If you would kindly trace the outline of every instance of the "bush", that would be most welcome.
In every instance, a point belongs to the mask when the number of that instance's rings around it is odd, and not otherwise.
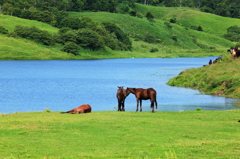
[[[104,47],[104,45],[102,37],[96,32],[89,29],[80,29],[79,31],[78,29],[77,36],[77,44],[80,44],[80,46],[94,50],[96,50]]]
[[[231,41],[236,41],[234,42],[239,41],[240,41],[240,27],[236,25],[234,26],[232,26],[227,29],[227,34],[224,35],[224,39],[225,38]]]
[[[8,30],[1,26],[0,27],[0,33],[4,34],[8,34]]]
[[[160,51],[156,48],[152,48],[150,51],[152,53]]]
[[[65,44],[62,50],[62,51],[76,55],[78,55],[79,50],[80,48],[76,43],[72,42],[69,42],[65,43]]]
[[[177,42],[177,37],[178,36],[174,35],[173,34],[172,39]]]
[[[133,10],[133,12],[132,10],[129,14],[132,16],[136,16],[137,14],[137,12]]]
[[[153,15],[150,11],[146,13],[146,17],[149,21],[153,21],[154,16]]]
[[[54,43],[55,43],[51,34],[46,31],[43,31],[34,26],[28,27],[20,26],[16,26],[14,32],[19,36],[23,38],[24,38],[35,41],[35,42],[45,45],[54,45]]]
[[[202,27],[200,26],[192,25],[191,27],[190,25],[190,29],[199,31],[203,31]]]
[[[157,39],[156,38],[154,35],[150,34],[146,34],[145,37],[144,41],[150,43],[155,43]]]
[[[116,24],[109,22],[106,22],[102,23],[105,28],[110,34],[114,34],[116,37],[121,43],[118,43],[122,45],[120,46],[122,49],[123,50],[131,50],[132,46],[132,44],[129,38],[126,33],[123,32],[122,29],[119,28]]]
[[[170,23],[176,23],[176,18],[171,18],[170,21]]]

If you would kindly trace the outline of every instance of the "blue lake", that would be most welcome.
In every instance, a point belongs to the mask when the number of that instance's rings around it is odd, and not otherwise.
[[[116,92],[118,86],[130,87],[153,88],[157,91],[158,111],[179,111],[194,110],[198,108],[205,110],[221,110],[240,109],[240,100],[209,95],[205,95],[197,90],[185,88],[168,86],[166,83],[169,79],[175,77],[182,71],[191,68],[203,67],[211,59],[215,59],[215,57],[207,57],[205,58],[171,58],[131,59],[117,59],[95,60],[55,61],[0,61],[0,113],[28,112],[31,111],[44,111],[47,107],[52,111],[65,111],[76,107],[83,104],[90,104],[93,111],[115,111],[117,106]],[[135,95],[131,94],[126,99],[125,107],[126,111],[135,111],[136,107]],[[143,111],[151,111],[150,106],[150,101],[143,101]]]

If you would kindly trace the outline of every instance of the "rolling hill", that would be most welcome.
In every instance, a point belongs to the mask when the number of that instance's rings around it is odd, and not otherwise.
[[[103,12],[69,12],[70,16],[77,18],[85,16],[89,17],[97,22],[114,22],[129,35],[132,41],[133,45],[132,51],[116,51],[106,48],[104,50],[94,51],[81,49],[80,52],[81,56],[75,56],[60,51],[61,47],[60,45],[47,47],[25,39],[19,38],[14,38],[1,34],[0,35],[1,44],[0,45],[0,59],[78,59],[113,58],[144,57],[168,57],[215,56],[226,54],[226,49],[236,44],[221,37],[226,33],[227,28],[234,25],[240,24],[240,19],[233,19],[202,12],[188,8],[178,8],[156,7],[138,4],[136,4],[136,11],[142,15],[144,15],[141,18],[128,15],[129,14],[122,14]],[[14,27],[18,25],[27,26],[35,26],[42,30],[45,30],[53,34],[57,33],[59,29],[51,26],[51,25],[32,20],[28,20],[6,15],[0,15],[0,24],[10,32],[10,33],[14,31]],[[152,43],[144,42],[144,38],[148,35],[154,36],[157,40],[157,43]],[[154,17],[154,22],[149,21],[145,16],[148,11],[150,10]],[[189,28],[193,25],[201,26],[204,31],[198,31]],[[168,23],[171,18],[176,18],[176,23]],[[149,51],[153,49],[158,50],[153,53]]]

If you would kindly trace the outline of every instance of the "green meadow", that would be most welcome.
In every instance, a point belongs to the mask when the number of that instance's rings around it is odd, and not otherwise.
[[[0,153],[1,159],[17,159],[21,158],[48,159],[102,158],[141,158],[145,159],[154,158],[164,159],[199,158],[210,159],[214,158],[229,159],[235,159],[239,158],[240,150],[240,128],[238,120],[240,119],[240,110],[220,111],[205,111],[198,109],[194,111],[164,112],[159,111],[155,113],[147,112],[117,112],[112,111],[94,112],[87,114],[61,114],[58,112],[33,112],[6,114],[0,114]]]

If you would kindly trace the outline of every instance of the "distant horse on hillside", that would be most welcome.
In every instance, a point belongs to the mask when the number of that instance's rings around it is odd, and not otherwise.
[[[229,51],[230,53],[235,60],[237,58],[240,57],[240,49],[239,51],[237,47],[233,48],[232,46],[228,51],[227,49],[228,53]]]
[[[69,110],[71,111],[61,112],[62,113],[66,113],[75,114],[79,113],[77,114],[84,113],[90,113],[91,111],[91,106],[89,104],[86,104],[82,105],[76,108]]]
[[[150,99],[151,104],[150,107],[152,108],[152,112],[154,112],[154,102],[156,106],[156,111],[158,111],[157,101],[156,98],[157,92],[152,88],[145,89],[139,88],[127,88],[126,91],[127,94],[131,93],[135,95],[137,101],[136,112],[138,111],[138,106],[140,101],[140,113],[142,110],[142,100],[146,100]]]
[[[127,94],[125,89],[123,89],[123,85],[122,87],[118,87],[118,89],[116,95],[116,96],[118,100],[118,111],[125,111],[125,107],[124,102],[125,104],[125,99],[129,93]]]

